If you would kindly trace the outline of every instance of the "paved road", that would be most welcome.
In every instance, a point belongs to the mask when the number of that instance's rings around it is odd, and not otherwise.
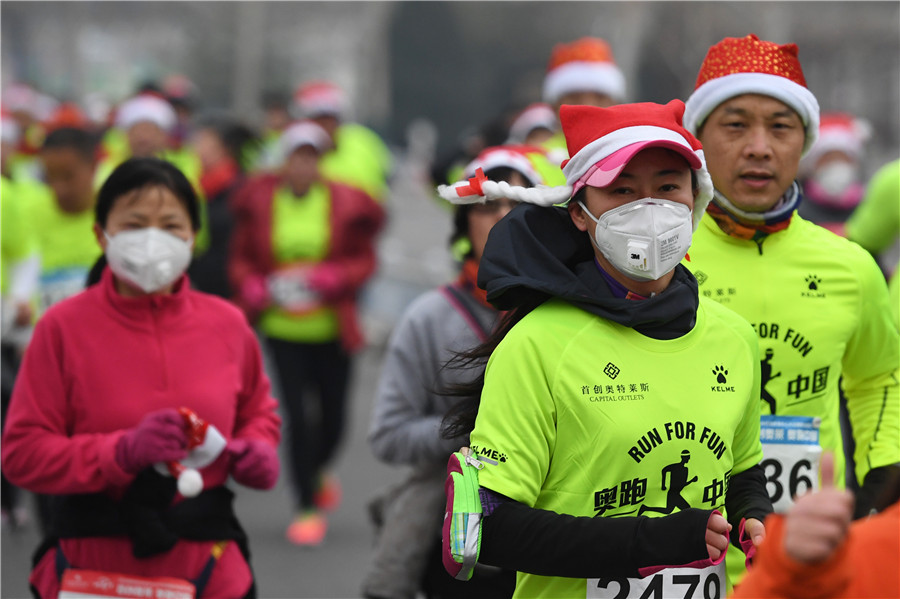
[[[423,185],[422,171],[401,163],[390,206],[390,221],[380,244],[381,270],[368,288],[364,305],[364,317],[371,344],[357,357],[345,445],[335,461],[335,468],[344,488],[344,502],[331,518],[328,536],[322,546],[314,549],[298,548],[285,540],[284,531],[291,518],[291,500],[283,478],[272,492],[261,492],[238,488],[237,512],[249,534],[260,597],[269,599],[306,598],[359,598],[360,585],[372,545],[373,533],[366,511],[366,502],[382,486],[398,480],[403,473],[379,462],[370,454],[365,438],[385,342],[393,324],[406,305],[420,292],[445,280],[451,269],[446,250],[450,213],[429,197]],[[15,532],[4,526],[0,537],[0,598],[29,598],[27,582],[31,553],[39,542],[35,526]]]

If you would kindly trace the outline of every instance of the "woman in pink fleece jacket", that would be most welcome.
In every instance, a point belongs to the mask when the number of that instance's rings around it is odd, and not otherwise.
[[[224,485],[229,475],[238,483],[261,490],[274,487],[280,470],[276,451],[281,424],[263,367],[257,340],[240,311],[222,299],[191,290],[184,272],[190,260],[193,239],[200,226],[197,199],[187,178],[171,164],[152,157],[127,160],[112,173],[98,193],[94,231],[104,252],[84,292],[54,306],[39,321],[16,384],[2,440],[2,472],[18,486],[53,497],[53,518],[49,536],[37,551],[30,582],[37,597],[56,597],[67,570],[91,570],[146,577],[174,577],[192,582],[198,597],[234,598],[255,596],[255,586],[248,559],[247,537],[234,515],[231,491]],[[180,408],[186,407],[221,432],[227,442],[221,455],[200,470],[204,485],[198,496],[187,498],[178,493],[174,478],[159,473],[153,465],[187,457],[188,437]]]

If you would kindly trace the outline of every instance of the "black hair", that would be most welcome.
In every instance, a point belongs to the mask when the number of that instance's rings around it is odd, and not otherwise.
[[[95,209],[95,223],[104,229],[109,215],[116,201],[133,191],[160,186],[170,191],[186,209],[189,215],[193,232],[197,232],[201,225],[199,200],[191,184],[182,172],[170,162],[153,157],[136,157],[127,160],[119,165],[109,176],[98,191]],[[97,261],[89,272],[86,285],[90,286],[98,282],[107,261],[104,253]]]
[[[472,204],[457,205],[454,213],[453,228],[449,241],[451,246],[461,239],[468,237],[468,215],[472,208]],[[485,172],[485,175],[489,180],[498,182],[503,181],[509,182],[512,177],[513,173],[520,174],[524,181],[524,187],[531,187],[533,186],[529,179],[523,175],[517,170],[510,167],[495,167]],[[465,257],[471,257],[471,249]]]
[[[97,153],[98,140],[96,135],[86,129],[69,127],[52,130],[46,137],[41,147],[42,150],[55,149],[71,149],[75,151],[82,160],[92,163],[95,162],[97,157]]]
[[[252,158],[252,152],[258,148],[259,142],[259,137],[251,128],[236,119],[224,114],[208,114],[196,120],[194,130],[201,130],[205,129],[213,132],[219,139],[232,159],[238,164],[242,172],[246,172],[250,169]]]
[[[485,380],[485,368],[488,359],[511,329],[532,311],[546,301],[547,297],[535,294],[513,309],[506,312],[493,332],[484,342],[472,349],[456,353],[443,367],[476,371],[476,375],[470,382],[450,385],[440,391],[443,395],[460,399],[445,413],[441,426],[441,434],[446,440],[469,434],[474,428]]]
[[[157,95],[161,97],[164,96],[163,89],[157,81],[151,79],[142,81],[137,87],[134,94],[144,94],[148,93]]]

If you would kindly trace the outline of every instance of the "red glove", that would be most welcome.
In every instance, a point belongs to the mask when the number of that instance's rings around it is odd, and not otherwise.
[[[183,459],[187,454],[188,437],[185,428],[185,421],[175,408],[169,408],[156,411],[146,415],[137,426],[123,435],[116,444],[115,453],[116,462],[125,471],[134,474],[155,463]]]
[[[280,462],[275,448],[269,443],[255,439],[232,439],[225,448],[231,459],[231,474],[235,481],[245,486],[256,489],[267,490],[274,487],[279,476]]]
[[[253,275],[246,278],[241,288],[241,298],[250,310],[257,311],[261,310],[267,306],[269,299],[265,278],[258,275]]]

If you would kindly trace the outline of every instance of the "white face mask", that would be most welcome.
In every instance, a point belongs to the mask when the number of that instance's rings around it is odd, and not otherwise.
[[[108,241],[105,253],[109,265],[113,273],[137,286],[147,293],[155,292],[171,284],[183,274],[190,262],[193,239],[187,241],[153,226],[139,229],[120,232],[111,237],[104,232]]]
[[[594,217],[580,201],[579,204],[587,215],[597,224],[593,241],[604,257],[618,270],[630,278],[640,281],[656,280],[672,270],[685,256],[692,240],[692,222],[690,209],[684,204],[664,199],[644,198],[623,205],[605,212],[599,219]]]
[[[834,197],[839,196],[845,192],[849,187],[859,179],[857,167],[847,162],[841,161],[836,161],[828,164],[819,169],[814,173],[813,178],[820,187],[828,194]]]

